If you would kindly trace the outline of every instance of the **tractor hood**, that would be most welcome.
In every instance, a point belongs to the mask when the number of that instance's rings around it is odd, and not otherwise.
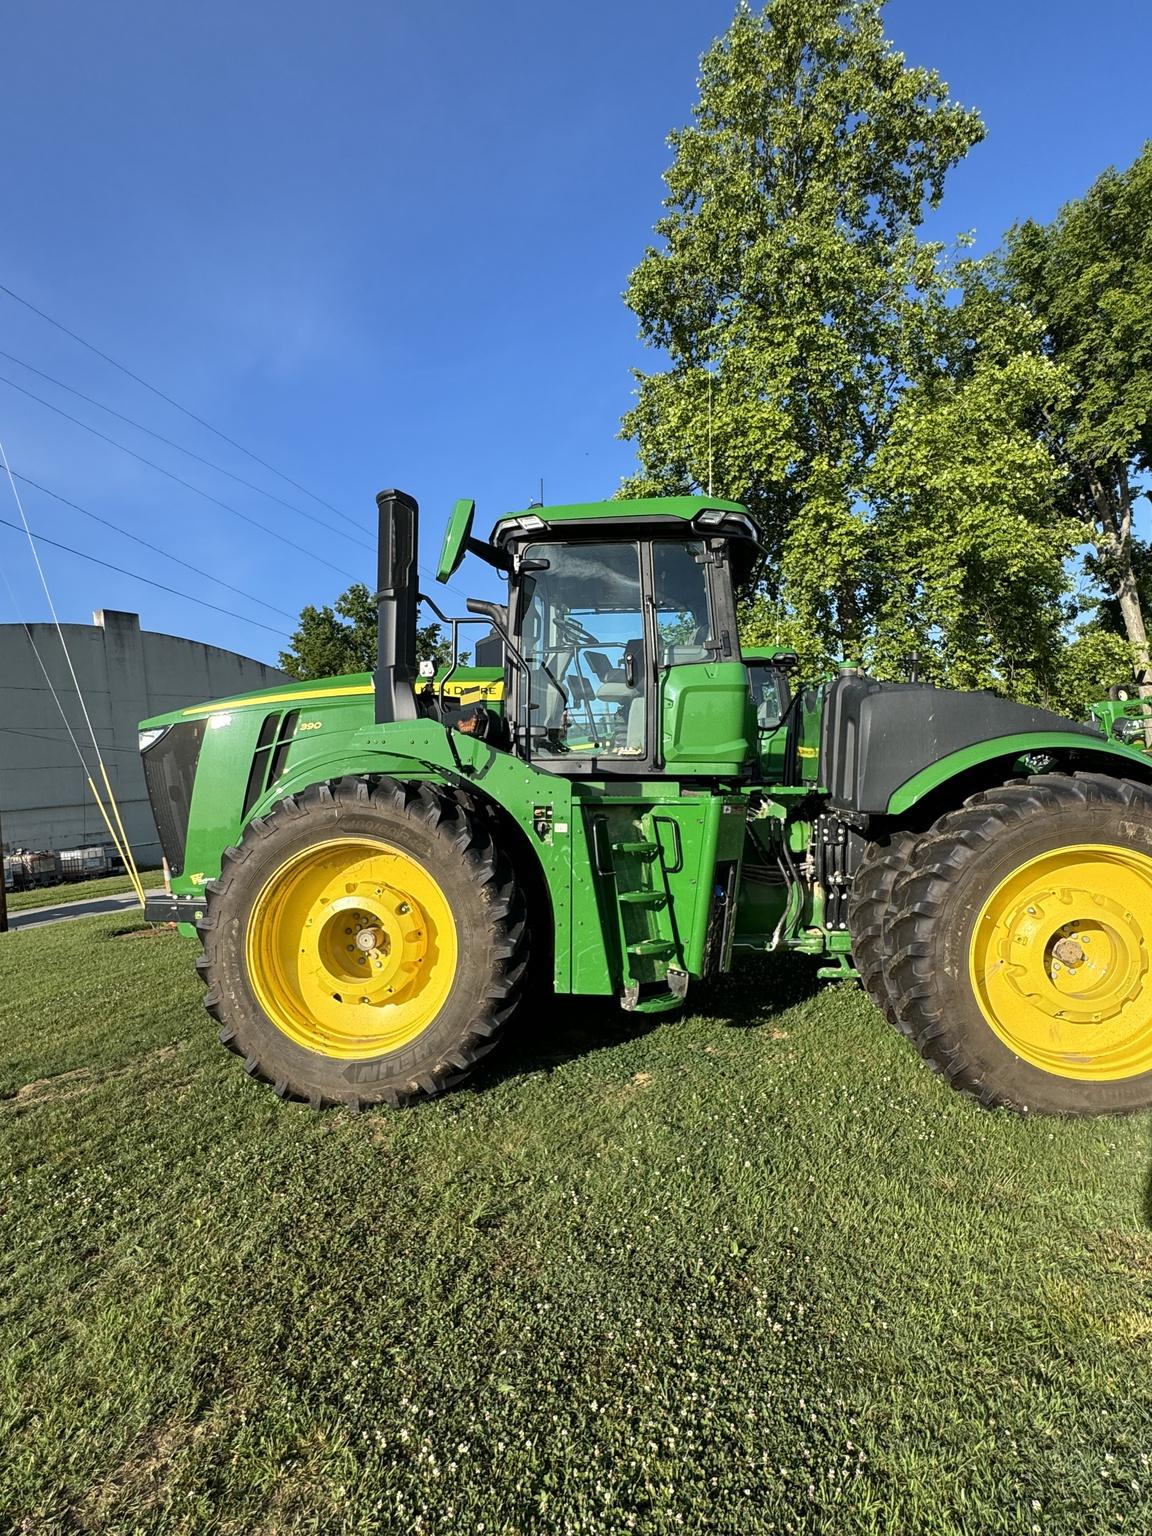
[[[142,731],[217,714],[256,707],[280,704],[302,705],[312,701],[329,700],[359,696],[369,698],[373,692],[372,676],[366,672],[328,678],[286,683],[240,695],[224,697],[156,715],[139,723]]]

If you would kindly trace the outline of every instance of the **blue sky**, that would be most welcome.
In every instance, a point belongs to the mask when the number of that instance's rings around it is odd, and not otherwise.
[[[579,7],[505,1],[318,5],[292,0],[204,0],[182,8],[134,0],[40,0],[7,10],[0,132],[7,147],[0,280],[316,493],[339,513],[300,495],[0,293],[0,348],[322,519],[330,529],[232,482],[0,357],[1,374],[303,546],[292,550],[0,383],[0,430],[15,470],[293,615],[305,601],[329,602],[354,576],[372,582],[374,491],[395,483],[422,503],[424,565],[431,565],[454,497],[475,496],[481,522],[532,499],[581,500],[608,496],[633,463],[630,446],[615,439],[642,353],[620,294],[659,214],[668,130],[690,118],[699,55],[732,15],[729,0],[587,0]],[[1018,217],[1048,218],[1110,163],[1128,164],[1152,129],[1147,107],[1152,7],[1144,0],[889,0],[887,31],[912,62],[938,67],[957,99],[984,112],[989,137],[952,177],[933,235],[972,229],[984,250]],[[278,636],[45,547],[44,558],[62,619],[85,622],[96,607],[136,609],[145,625],[275,660]],[[37,491],[25,491],[29,519],[45,535],[274,626],[290,623],[133,544]],[[26,619],[47,617],[25,546],[0,526],[0,556]],[[491,577],[472,561],[454,585],[488,594]],[[0,623],[18,617],[0,582]],[[15,518],[10,493],[2,486],[0,518]]]

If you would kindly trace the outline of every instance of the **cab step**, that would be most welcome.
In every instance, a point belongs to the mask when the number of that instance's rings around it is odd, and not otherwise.
[[[677,946],[671,941],[655,938],[650,938],[627,945],[627,952],[632,955],[650,958],[667,958],[676,955]]]
[[[646,857],[652,857],[660,851],[658,843],[646,840],[626,841],[614,841],[610,844],[612,851]]]
[[[617,899],[622,903],[654,909],[661,909],[667,905],[668,898],[666,893],[662,892],[643,890],[618,892]]]
[[[669,1012],[681,1008],[684,1004],[689,978],[686,972],[670,969],[664,983],[648,984],[633,983],[625,988],[620,1000],[623,1009],[630,1012],[653,1013]]]

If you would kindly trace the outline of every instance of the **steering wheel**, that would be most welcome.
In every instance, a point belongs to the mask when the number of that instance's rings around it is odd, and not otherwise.
[[[563,623],[569,637],[582,645],[600,645],[599,639],[571,616],[566,616]]]

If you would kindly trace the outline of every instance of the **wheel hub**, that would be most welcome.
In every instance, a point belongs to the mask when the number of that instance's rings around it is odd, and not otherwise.
[[[455,925],[443,890],[423,866],[403,851],[365,839],[343,839],[315,846],[287,862],[266,884],[250,914],[247,949],[249,977],[262,1008],[277,1026],[298,1043],[327,1055],[358,1059],[400,1048],[421,1033],[439,1013],[454,980],[457,952]]]
[[[1071,1077],[1112,1080],[1152,1069],[1152,992],[1148,936],[1152,935],[1152,858],[1127,847],[1078,844],[1027,862],[998,886],[985,904],[973,932],[970,961],[973,987],[987,1023],[1019,1056],[1046,1070]]]

